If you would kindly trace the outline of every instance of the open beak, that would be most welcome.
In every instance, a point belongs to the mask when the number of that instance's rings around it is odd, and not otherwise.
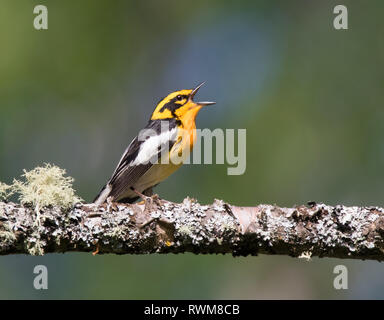
[[[193,101],[193,98],[200,88],[201,87],[203,86],[205,82],[200,83],[196,88],[194,88],[189,98],[189,100]],[[194,103],[200,106],[203,106],[212,105],[216,103],[217,102],[204,101],[202,102],[196,102]]]

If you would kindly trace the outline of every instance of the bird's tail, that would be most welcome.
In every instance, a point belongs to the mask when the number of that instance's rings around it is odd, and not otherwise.
[[[97,205],[101,205],[102,204],[106,201],[112,190],[111,186],[108,182],[101,190],[94,200],[93,203]]]

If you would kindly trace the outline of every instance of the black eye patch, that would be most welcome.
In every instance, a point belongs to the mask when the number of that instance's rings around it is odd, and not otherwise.
[[[188,99],[188,95],[178,95],[165,104],[164,105],[159,111],[162,112],[166,109],[170,110],[172,113],[180,107],[183,106],[180,104],[175,102],[177,101],[181,101],[184,99]]]

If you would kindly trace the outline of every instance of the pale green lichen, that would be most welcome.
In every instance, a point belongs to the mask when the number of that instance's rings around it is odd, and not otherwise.
[[[43,256],[44,254],[44,243],[39,239],[35,239],[35,241],[27,243],[27,250],[30,255],[37,256]]]
[[[6,231],[0,231],[0,248],[2,247],[6,247],[11,245],[15,242],[16,238],[14,234],[12,232]]]
[[[178,233],[181,235],[184,235],[189,236],[193,235],[193,228],[191,229],[192,228],[186,225],[183,226],[182,226],[178,229]]]
[[[82,199],[75,195],[75,190],[71,187],[74,180],[72,177],[65,176],[66,171],[54,165],[48,164],[44,164],[44,167],[37,167],[30,171],[24,170],[24,174],[22,176],[25,181],[15,180],[10,187],[11,191],[18,194],[20,203],[26,205],[31,205],[38,209],[45,207],[56,206],[65,209],[70,209],[75,204],[82,201]]]
[[[301,253],[298,257],[300,259],[305,259],[307,261],[311,261],[312,253],[309,249],[308,251],[305,251]]]
[[[12,194],[12,186],[6,184],[2,182],[0,182],[0,200],[6,201]]]
[[[0,247],[5,247],[10,246],[15,242],[16,238],[13,232],[12,232],[7,224],[1,224],[0,235]]]
[[[6,200],[11,194],[17,194],[21,204],[33,207],[36,215],[34,220],[33,231],[25,247],[31,255],[44,255],[44,250],[45,242],[41,237],[40,229],[42,219],[44,222],[45,216],[41,214],[40,209],[47,207],[58,207],[63,210],[69,210],[77,203],[83,200],[77,196],[72,186],[74,179],[65,175],[66,171],[54,165],[48,164],[44,164],[44,166],[36,168],[30,171],[25,170],[21,180],[14,179],[12,186],[0,182],[0,199]],[[0,238],[5,243],[9,245],[13,240],[14,235],[2,230],[0,233]]]

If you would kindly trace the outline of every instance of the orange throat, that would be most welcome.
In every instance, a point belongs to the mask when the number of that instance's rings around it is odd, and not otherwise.
[[[195,120],[198,113],[201,108],[202,107],[198,106],[193,108],[184,114],[180,119],[181,120],[184,132],[183,136],[184,135],[187,141],[189,141],[190,146],[190,150],[192,150],[196,137],[196,127]]]

